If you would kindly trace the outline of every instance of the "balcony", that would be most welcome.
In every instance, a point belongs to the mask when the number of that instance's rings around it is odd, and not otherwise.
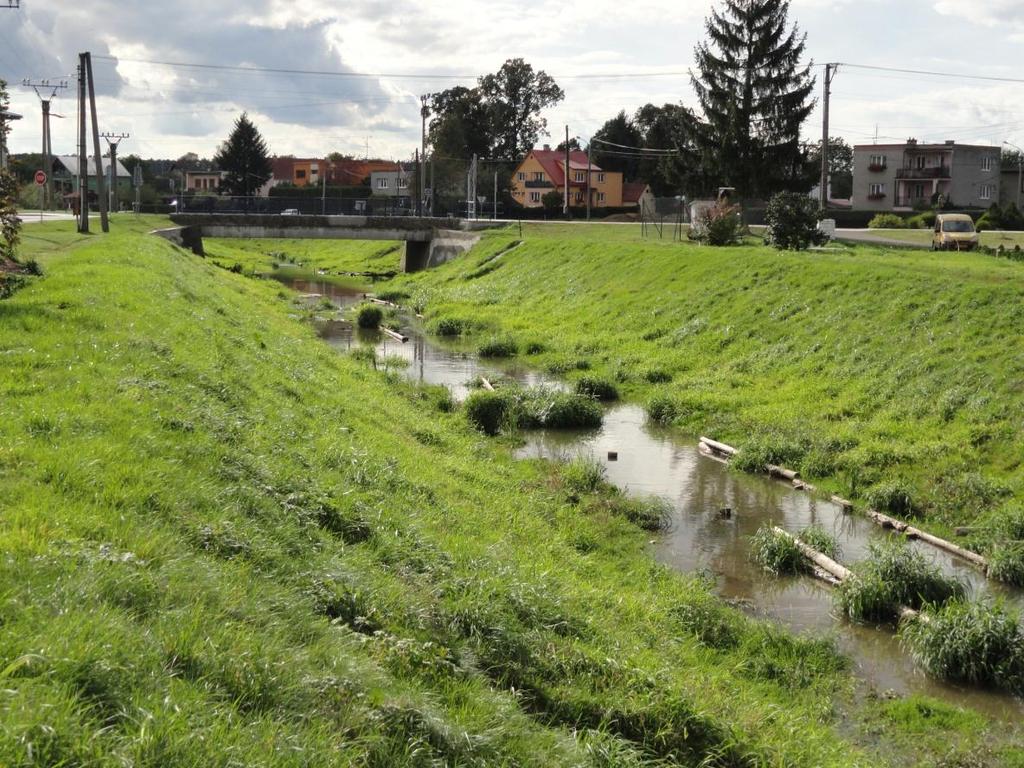
[[[886,198],[886,193],[882,192],[880,193],[871,193],[867,195],[867,199],[871,201],[877,201],[882,200]]]
[[[868,166],[868,172],[878,173],[883,172],[887,169],[887,165],[883,163],[873,163]]]
[[[546,179],[542,180],[531,179],[524,182],[525,188],[553,188],[553,185],[551,181]]]
[[[940,166],[938,167],[930,167],[918,168],[906,167],[897,169],[896,179],[918,180],[941,179],[951,179],[951,173],[950,168],[946,166]]]

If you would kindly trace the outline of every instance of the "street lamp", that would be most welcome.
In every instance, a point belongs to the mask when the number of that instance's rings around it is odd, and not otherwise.
[[[1024,185],[1024,150],[1012,143],[1004,140],[1003,144],[1011,147],[1018,152],[1018,175],[1017,198],[1016,204],[1019,211],[1021,205],[1021,199],[1022,185]]]

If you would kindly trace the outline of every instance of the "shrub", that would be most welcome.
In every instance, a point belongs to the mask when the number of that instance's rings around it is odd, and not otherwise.
[[[591,376],[585,376],[576,381],[575,390],[577,394],[584,395],[602,401],[610,401],[618,399],[619,395],[617,388],[613,383],[605,379]]]
[[[896,214],[888,213],[880,213],[873,217],[868,224],[868,227],[874,229],[897,229],[904,228],[906,223],[903,218]]]
[[[672,379],[672,374],[662,369],[650,369],[644,372],[643,377],[647,382],[654,384],[663,383],[669,383]]]
[[[526,355],[534,355],[541,354],[546,351],[546,346],[542,342],[536,341],[531,341],[526,344],[524,351]]]
[[[510,403],[508,399],[503,393],[481,390],[470,393],[464,403],[467,418],[473,425],[488,435],[497,435],[505,423],[510,407]]]
[[[988,564],[987,574],[992,578],[1019,587],[1024,587],[1024,542],[1018,541],[1010,541],[995,545],[987,554]]]
[[[901,606],[918,609],[925,605],[940,605],[952,599],[962,598],[966,593],[962,583],[943,574],[938,567],[901,541],[895,540],[881,545],[872,543],[869,558],[853,567],[853,575],[840,584],[835,593],[839,608],[850,618],[856,620],[882,621],[895,619]]]
[[[1007,612],[1001,604],[982,601],[971,603],[955,599],[942,607],[924,609],[926,620],[905,622],[900,629],[900,640],[918,664],[930,674],[940,678],[977,684],[993,684],[1019,694],[1024,693],[1024,635],[1017,616]]]
[[[467,329],[467,323],[460,318],[447,317],[438,319],[434,324],[434,333],[440,336],[461,336]]]
[[[798,537],[802,542],[830,558],[836,560],[840,557],[840,549],[837,538],[828,532],[821,525],[812,525],[802,530]]]
[[[781,250],[803,250],[812,245],[822,244],[827,241],[827,236],[817,228],[820,217],[818,203],[806,195],[793,192],[782,192],[775,195],[770,199],[765,214],[765,222],[767,226],[766,242]]]
[[[675,421],[680,412],[678,404],[668,395],[657,395],[649,400],[645,408],[648,418],[653,422],[664,425],[668,425]]]
[[[770,523],[760,527],[752,538],[750,551],[751,559],[765,569],[777,574],[793,574],[803,572],[808,568],[805,557],[794,539],[782,532],[775,529]]]
[[[375,329],[379,327],[383,317],[383,312],[379,306],[371,304],[362,304],[357,311],[357,324],[360,328],[369,329]]]
[[[690,230],[689,236],[705,244],[713,246],[724,246],[739,243],[743,227],[740,215],[740,208],[723,201],[719,201],[714,205],[704,209],[699,213],[695,225]]]
[[[665,499],[655,496],[640,498],[631,498],[624,495],[615,496],[610,506],[612,514],[622,517],[643,530],[654,532],[670,529],[674,514],[674,509],[671,503]]]
[[[410,294],[404,291],[396,289],[386,289],[376,293],[377,298],[392,303],[398,303],[404,300],[411,298]]]
[[[765,472],[767,465],[798,465],[801,461],[804,451],[803,447],[799,444],[786,438],[775,435],[758,435],[742,445],[732,461],[732,465],[741,471],[755,474]]]
[[[896,479],[881,483],[868,490],[867,498],[868,504],[879,510],[887,511],[900,516],[912,516],[915,511],[912,488],[905,481]]]
[[[596,457],[589,455],[580,455],[563,465],[560,473],[564,486],[576,494],[590,493],[596,491],[603,484],[605,477],[605,468]]]
[[[524,421],[533,422],[540,426],[550,428],[590,428],[599,427],[604,419],[601,407],[591,398],[580,395],[537,388],[531,391],[524,401]],[[530,426],[530,423],[521,423],[521,426]]]
[[[478,353],[480,357],[489,358],[500,358],[513,356],[517,353],[518,349],[514,340],[493,338],[480,346]]]

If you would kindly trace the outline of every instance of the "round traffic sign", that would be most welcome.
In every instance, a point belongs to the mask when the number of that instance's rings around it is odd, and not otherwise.
[[[34,179],[36,184],[41,186],[45,184],[47,179],[47,174],[42,170],[38,170],[35,174]]]

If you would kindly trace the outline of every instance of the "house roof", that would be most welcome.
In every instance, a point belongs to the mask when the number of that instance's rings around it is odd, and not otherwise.
[[[65,167],[69,174],[73,176],[79,176],[79,158],[76,154],[66,156],[58,156],[54,159]],[[93,156],[88,158],[86,176],[95,176],[95,158]],[[117,176],[131,178],[131,174],[119,160],[117,163]],[[102,157],[101,162],[104,175],[108,177],[110,168],[110,157]]]
[[[948,150],[956,148],[965,149],[982,149],[995,150],[1001,148],[991,145],[982,145],[966,144],[955,142],[932,143],[908,142],[902,143],[878,144],[866,144],[854,145],[853,150],[862,152],[874,150],[897,149],[940,150]]]
[[[556,150],[534,149],[528,153],[527,158],[533,156],[540,164],[548,177],[556,187],[564,186],[565,182],[564,170],[565,164],[565,152]],[[569,164],[570,170],[585,170],[588,166],[588,158],[587,153],[581,150],[571,150],[569,154]],[[598,165],[590,164],[591,171],[598,172],[602,170]]]
[[[649,185],[645,182],[627,182],[623,184],[622,199],[624,203],[638,203],[645,192],[649,189]]]

